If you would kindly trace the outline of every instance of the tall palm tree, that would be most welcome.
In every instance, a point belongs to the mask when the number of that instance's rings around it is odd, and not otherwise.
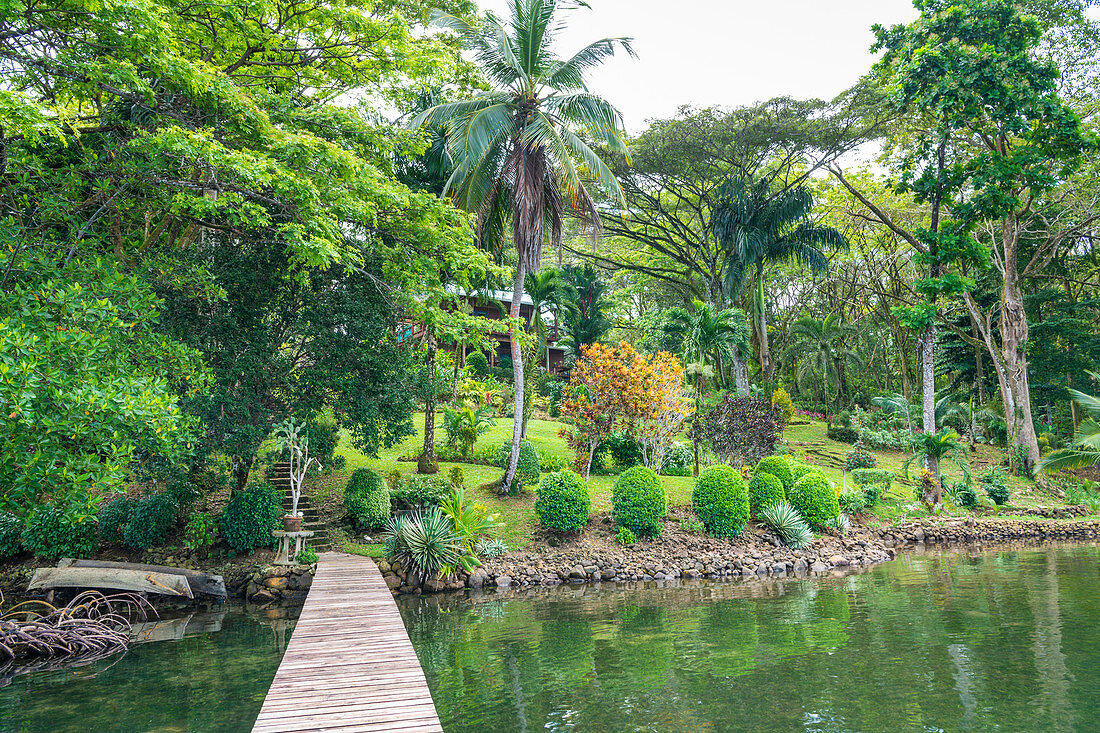
[[[606,296],[609,290],[608,284],[601,278],[598,270],[590,263],[586,263],[582,266],[568,265],[561,271],[567,285],[564,319],[566,334],[565,345],[575,357],[580,358],[581,347],[596,343],[610,330],[612,323],[605,313],[612,304]]]
[[[1046,474],[1059,472],[1058,471],[1100,466],[1100,397],[1069,389],[1072,399],[1085,410],[1088,416],[1080,422],[1076,429],[1073,444],[1069,447],[1054,451],[1038,463],[1038,472]],[[1100,374],[1088,372],[1091,377],[1100,381]]]
[[[792,343],[785,353],[787,358],[796,364],[795,375],[799,388],[804,389],[807,383],[814,383],[820,388],[824,403],[828,404],[830,386],[836,386],[836,407],[840,405],[847,392],[846,370],[849,364],[859,365],[862,361],[857,352],[846,345],[857,331],[854,326],[844,323],[839,315],[832,314],[822,320],[807,316],[796,320],[789,329]]]
[[[613,151],[627,153],[620,113],[609,102],[587,91],[585,74],[612,56],[618,47],[633,55],[629,39],[608,37],[590,44],[565,61],[555,57],[550,46],[563,25],[555,18],[561,9],[584,4],[559,0],[512,0],[507,22],[489,13],[476,25],[449,14],[437,14],[435,23],[456,31],[493,88],[468,100],[437,105],[412,119],[411,126],[439,124],[446,128],[449,153],[456,166],[444,189],[462,209],[477,213],[477,236],[482,245],[500,250],[509,224],[517,261],[510,314],[516,329],[526,272],[538,271],[547,233],[557,247],[567,211],[598,228],[598,210],[584,181],[594,181],[621,200],[623,194],[611,170],[573,129],[585,130]],[[518,334],[513,334],[511,346],[515,377],[515,422],[512,451],[500,490],[509,492],[518,461],[524,398],[523,369]]]
[[[735,348],[745,345],[749,329],[743,313],[736,309],[714,310],[709,304],[694,299],[692,310],[673,309],[669,314],[669,320],[665,327],[666,333],[681,343],[684,362],[689,365],[688,371],[693,375],[695,398],[695,418],[697,422],[702,416],[701,405],[702,388],[708,359],[714,367],[713,372],[721,384],[724,365],[732,360]],[[694,460],[694,476],[699,475],[699,430],[695,428],[692,432]]]
[[[717,202],[711,218],[711,226],[725,253],[723,279],[723,288],[732,303],[746,287],[751,288],[753,326],[757,334],[761,372],[766,385],[774,379],[775,364],[771,354],[767,329],[764,277],[765,266],[795,262],[815,272],[825,272],[828,268],[827,251],[846,250],[849,244],[842,233],[833,227],[816,225],[811,218],[813,200],[811,192],[802,186],[773,193],[767,181],[737,177],[725,182],[719,191]]]

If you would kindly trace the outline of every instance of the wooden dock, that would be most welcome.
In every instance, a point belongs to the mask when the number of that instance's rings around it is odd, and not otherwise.
[[[328,551],[321,554],[313,583],[280,665],[257,718],[252,733],[296,733],[306,731],[329,733],[378,733],[384,731],[411,733],[443,731],[419,662],[393,598],[372,559]]]

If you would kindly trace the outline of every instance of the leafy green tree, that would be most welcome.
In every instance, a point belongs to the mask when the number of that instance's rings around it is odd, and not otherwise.
[[[772,193],[768,179],[752,180],[733,178],[721,187],[711,217],[711,226],[725,252],[723,290],[732,303],[744,288],[750,288],[754,327],[759,347],[759,362],[765,386],[772,384],[775,368],[769,344],[765,290],[765,267],[794,262],[816,273],[828,271],[827,250],[847,250],[848,243],[843,234],[833,227],[820,225],[812,221],[813,195],[804,185]]]
[[[1007,0],[915,0],[922,17],[907,26],[876,27],[876,48],[886,51],[876,70],[889,89],[894,110],[917,118],[921,131],[902,145],[897,161],[901,175],[897,186],[930,207],[930,225],[907,235],[929,275],[913,284],[926,301],[904,311],[907,323],[923,334],[925,430],[934,430],[934,342],[939,300],[961,298],[993,363],[1005,409],[1010,445],[1022,445],[1028,453],[1024,468],[1038,460],[1039,452],[1032,413],[1027,351],[1029,332],[1021,280],[1073,231],[1053,226],[1038,204],[1080,166],[1082,154],[1096,148],[1072,110],[1058,95],[1058,67],[1037,58],[1043,26]],[[982,311],[969,293],[974,284],[966,272],[991,263],[1000,271],[1001,291],[996,314]],[[976,225],[996,220],[997,234],[989,238],[989,251],[973,238]],[[1029,254],[1022,244],[1032,228],[1043,232],[1040,250]]]
[[[67,496],[103,496],[123,487],[129,464],[136,459],[183,460],[189,453],[197,428],[178,407],[176,391],[193,394],[205,389],[209,377],[198,352],[166,337],[157,315],[159,300],[139,278],[121,273],[106,261],[73,261],[66,271],[58,271],[47,257],[23,257],[15,268],[10,254],[0,257],[0,270],[7,272],[5,285],[0,290],[0,430],[4,437],[0,458],[0,509],[24,514],[47,498],[68,506]]]
[[[600,216],[585,181],[586,177],[621,199],[619,183],[597,153],[573,131],[582,128],[616,151],[626,153],[620,114],[611,104],[587,90],[585,74],[621,49],[632,53],[628,39],[602,39],[586,46],[566,61],[553,56],[552,43],[561,26],[555,18],[566,4],[553,0],[512,0],[509,21],[502,21],[490,12],[480,23],[470,23],[452,14],[437,14],[437,23],[458,32],[465,46],[472,50],[492,89],[466,101],[440,104],[413,119],[413,126],[438,124],[446,130],[449,153],[456,167],[444,190],[461,208],[478,214],[478,239],[484,246],[499,249],[509,223],[517,259],[510,316],[513,320],[512,357],[514,367],[515,415],[512,451],[501,489],[509,492],[519,456],[525,395],[523,360],[517,322],[526,272],[538,271],[546,235],[558,246],[566,211],[595,224]]]

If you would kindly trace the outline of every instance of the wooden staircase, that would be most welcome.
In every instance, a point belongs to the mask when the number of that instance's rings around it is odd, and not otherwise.
[[[308,544],[318,553],[332,549],[328,534],[328,530],[321,525],[319,514],[307,495],[303,492],[299,499],[298,508],[303,517],[303,529],[311,530],[315,533]],[[273,466],[275,474],[271,484],[282,494],[282,504],[285,512],[289,514],[293,504],[291,492],[290,467],[288,463],[278,463]]]

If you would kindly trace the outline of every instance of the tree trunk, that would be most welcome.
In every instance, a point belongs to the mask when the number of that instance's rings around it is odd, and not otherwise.
[[[429,389],[425,397],[424,412],[424,438],[422,451],[417,463],[417,474],[433,474],[438,473],[438,461],[435,448],[435,403],[434,382],[436,375],[436,366],[437,346],[434,334],[429,330],[427,336],[426,344],[427,356],[427,372],[429,383]]]
[[[749,385],[747,371],[747,366],[739,347],[732,348],[732,366],[734,382],[736,391],[740,394],[749,394]]]
[[[758,311],[759,347],[759,354],[761,371],[766,391],[770,391],[774,376],[775,366],[772,359],[767,329],[766,310],[764,296],[764,284],[762,271],[758,269],[757,276],[758,287],[756,297]]]
[[[512,300],[509,313],[512,320],[510,328],[511,332],[510,345],[513,364],[514,400],[513,435],[511,451],[507,467],[501,485],[501,493],[510,494],[518,464],[518,456],[523,433],[524,385],[523,361],[520,344],[520,336],[518,327],[524,280],[524,269],[522,259],[517,265]]]
[[[1009,426],[1009,446],[1018,445],[1027,449],[1027,455],[1023,469],[1028,472],[1038,461],[1040,456],[1032,412],[1028,366],[1026,352],[1029,328],[1016,266],[1016,246],[1014,240],[1010,245],[1006,240],[1005,247],[1006,258],[999,328],[1007,380],[1015,397],[1015,408],[1010,414],[1006,402],[1006,420]],[[1005,238],[1015,238],[1015,225],[1006,222]],[[1017,456],[1010,452],[1010,459],[1015,466]],[[1011,226],[1014,232],[1010,235],[1007,230]]]
[[[922,406],[923,430],[927,433],[932,434],[936,432],[935,415],[935,370],[934,363],[936,326],[930,326],[921,336],[922,388]],[[934,479],[933,495],[929,498],[934,505],[940,503],[942,492],[942,486],[939,475],[939,460],[932,456],[927,456],[925,462],[927,470],[931,472]]]

